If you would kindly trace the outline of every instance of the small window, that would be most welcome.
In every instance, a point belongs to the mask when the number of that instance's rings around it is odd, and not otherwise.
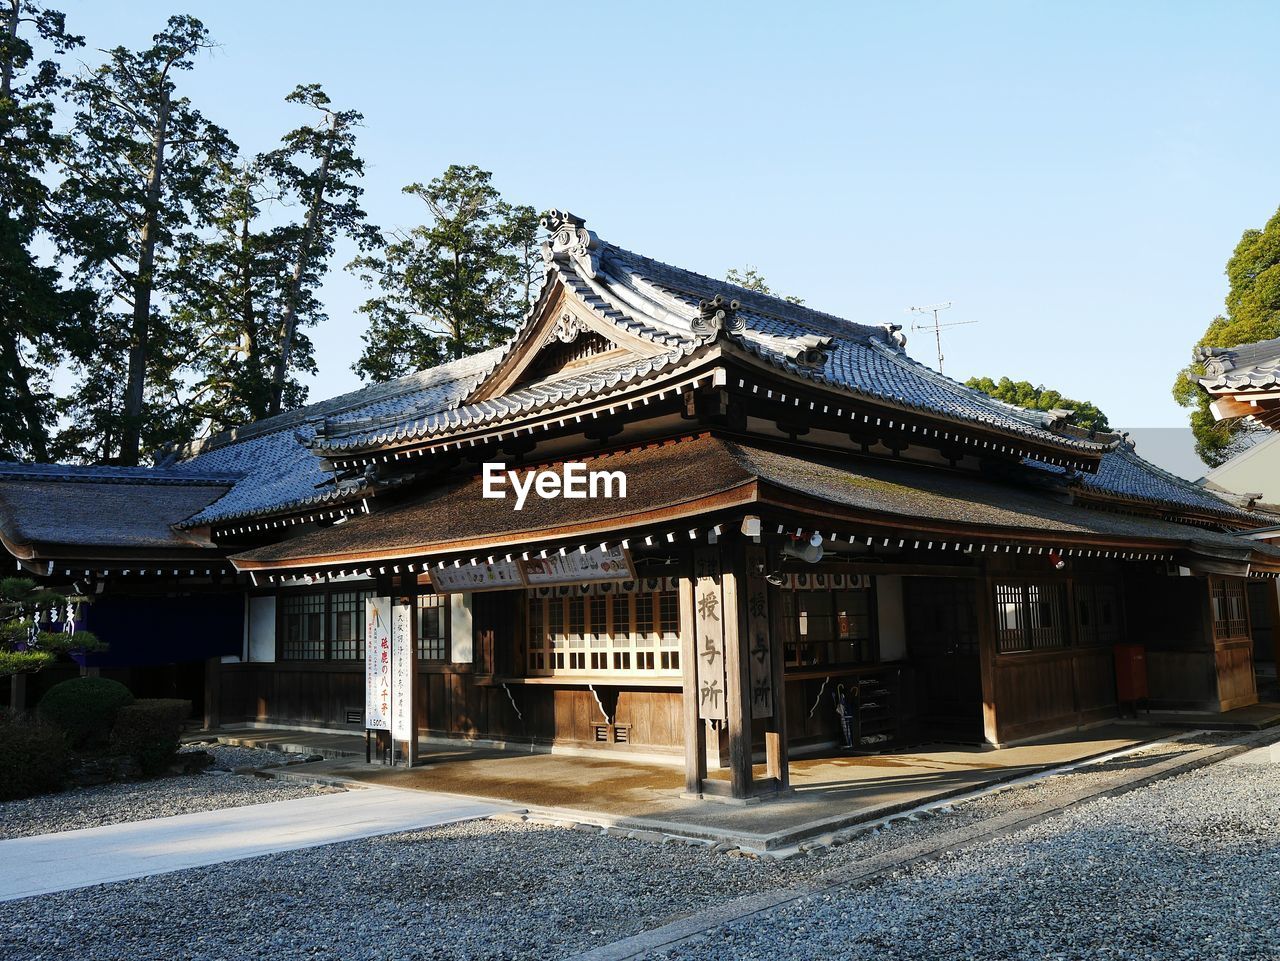
[[[418,598],[417,649],[417,656],[420,661],[444,661],[448,659],[449,637],[448,639],[447,595],[437,594],[420,594]]]
[[[1017,582],[996,584],[995,597],[998,649],[1002,654],[1065,647],[1069,642],[1066,620],[1065,592],[1062,583]]]
[[[1242,580],[1216,577],[1211,579],[1210,587],[1211,595],[1212,630],[1214,639],[1219,640],[1249,637],[1249,627],[1246,594]]]

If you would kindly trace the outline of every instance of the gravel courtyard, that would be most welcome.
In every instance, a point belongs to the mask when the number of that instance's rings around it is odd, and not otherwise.
[[[821,855],[785,861],[756,861],[683,845],[663,845],[530,823],[482,821],[280,854],[0,905],[0,957],[31,959],[345,959],[560,959],[742,895],[790,887],[920,838],[997,816],[1106,775],[1103,765],[960,804],[947,813],[866,833]],[[827,892],[655,955],[674,959],[1023,957],[1272,958],[1280,955],[1273,908],[1280,886],[1280,765],[1216,765],[1125,794],[1072,808],[1028,829],[899,873],[865,887]],[[1151,760],[1196,747],[1189,744],[1150,749]],[[1139,767],[1148,760],[1141,754],[1111,763]]]
[[[868,885],[804,899],[768,915],[719,929],[651,958],[739,961],[758,959],[866,958],[1273,959],[1280,957],[1276,904],[1280,894],[1280,763],[1217,764],[1119,796],[1080,805],[1025,830],[899,872]]]
[[[270,751],[213,745],[206,747],[220,770],[134,782],[116,782],[19,800],[0,802],[0,839],[17,838],[139,820],[304,797],[336,789],[293,782],[230,774],[234,767],[282,764],[297,757]]]

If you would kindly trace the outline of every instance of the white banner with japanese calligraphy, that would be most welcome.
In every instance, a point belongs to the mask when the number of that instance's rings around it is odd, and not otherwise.
[[[696,633],[697,675],[699,718],[704,719],[723,720],[727,717],[726,700],[723,606],[719,553],[716,548],[695,550],[693,587],[694,591],[694,621]]]
[[[391,607],[391,658],[392,666],[391,689],[392,705],[391,732],[394,739],[406,742],[415,736],[414,725],[415,713],[413,709],[415,656],[411,617],[413,608],[408,604],[397,603]]]
[[[365,625],[366,659],[366,689],[365,728],[372,730],[390,730],[392,719],[392,688],[391,599],[387,597],[371,597],[366,600]]]

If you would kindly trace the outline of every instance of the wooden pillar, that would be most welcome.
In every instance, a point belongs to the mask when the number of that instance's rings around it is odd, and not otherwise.
[[[735,799],[745,799],[753,796],[751,689],[750,684],[745,576],[745,562],[742,551],[727,546],[721,551],[726,685],[726,704],[731,792]]]
[[[682,679],[682,719],[685,756],[685,793],[691,795],[701,795],[706,774],[706,728],[699,715],[698,671],[694,583],[692,578],[686,577],[679,581],[679,603]]]
[[[787,721],[787,707],[785,673],[785,635],[777,633],[775,629],[779,619],[774,614],[774,605],[779,602],[776,589],[765,587],[769,595],[769,620],[773,689],[773,713],[767,724],[767,732],[776,738],[776,745],[766,741],[766,752],[768,763],[768,776],[776,778],[780,790],[789,790],[789,735]],[[761,558],[767,561],[767,552],[761,552]],[[747,555],[751,557],[751,547]]]
[[[204,664],[204,718],[203,729],[207,731],[217,729],[220,725],[220,682],[222,666],[221,657],[206,658]]]
[[[983,713],[984,738],[987,743],[996,744],[1000,742],[998,723],[998,707],[996,703],[996,676],[998,649],[994,605],[994,582],[989,573],[972,581],[973,588],[977,593],[975,605],[977,620]]]

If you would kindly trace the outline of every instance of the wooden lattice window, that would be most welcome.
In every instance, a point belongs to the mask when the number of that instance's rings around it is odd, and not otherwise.
[[[1248,611],[1245,587],[1243,580],[1214,577],[1210,581],[1213,639],[1218,640],[1247,637],[1249,633]]]
[[[660,590],[617,590],[607,594],[585,594],[574,592],[561,596],[527,598],[527,672],[532,675],[679,675],[680,669],[679,605],[677,591],[665,588]]]
[[[417,657],[419,661],[445,661],[449,657],[448,595],[440,594],[419,594],[417,600]]]
[[[1066,622],[1065,592],[1062,583],[1028,582],[998,583],[995,587],[995,606],[998,648],[1001,653],[1010,653],[1066,647],[1070,640]]]
[[[283,660],[325,660],[327,656],[325,622],[326,596],[323,592],[286,595],[283,599],[282,609],[283,645]]]
[[[330,596],[330,625],[329,658],[335,660],[363,660],[365,655],[365,602],[374,592],[367,590],[333,592]]]

